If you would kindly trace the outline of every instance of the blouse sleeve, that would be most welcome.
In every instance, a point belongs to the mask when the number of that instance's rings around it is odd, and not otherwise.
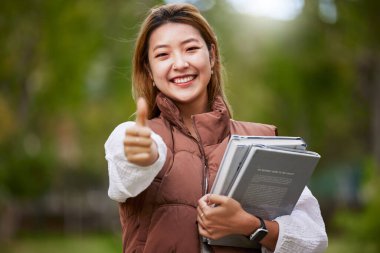
[[[109,183],[108,195],[112,199],[119,202],[125,202],[126,199],[137,195],[147,188],[164,165],[166,158],[167,147],[160,136],[153,132],[152,133],[152,138],[157,144],[159,158],[151,165],[144,167],[138,166],[128,161],[124,154],[124,147],[123,143],[125,135],[126,128],[135,124],[134,122],[125,122],[116,127],[109,137],[105,144],[105,157],[108,163]]]
[[[312,194],[308,187],[305,188],[293,211],[290,215],[281,216],[275,219],[279,225],[279,236],[274,253],[281,253],[290,252],[294,253],[301,252],[324,252],[326,249],[328,244],[328,240],[323,219],[321,215],[320,208],[317,199]],[[266,253],[271,252],[262,246],[262,252]]]

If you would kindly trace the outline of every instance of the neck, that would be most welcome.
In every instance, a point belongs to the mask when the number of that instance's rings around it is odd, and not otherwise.
[[[208,107],[208,103],[207,99],[204,99],[204,100],[191,103],[182,104],[180,103],[176,103],[176,104],[178,108],[181,113],[182,117],[184,121],[189,120],[191,120],[191,116],[197,114],[199,114],[207,112],[211,109],[209,108]]]
[[[200,100],[197,101],[193,103],[185,103],[187,104],[176,103],[177,106],[181,113],[184,123],[194,137],[195,135],[191,117],[192,115],[204,113],[210,111],[208,104],[207,96],[206,98],[200,101]]]

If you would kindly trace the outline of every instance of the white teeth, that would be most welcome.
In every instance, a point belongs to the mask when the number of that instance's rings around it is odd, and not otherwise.
[[[194,76],[186,76],[188,77],[179,78],[175,78],[173,81],[173,82],[178,84],[179,83],[185,83],[190,81],[194,79]]]

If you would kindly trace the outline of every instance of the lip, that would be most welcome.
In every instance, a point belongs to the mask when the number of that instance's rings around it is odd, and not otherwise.
[[[197,77],[197,75],[195,74],[186,74],[188,75],[184,75],[176,76],[170,79],[170,82],[174,84],[175,85],[182,87],[190,85]],[[176,82],[173,80],[177,79],[181,79],[190,78],[188,77],[192,77],[189,81],[183,82]]]

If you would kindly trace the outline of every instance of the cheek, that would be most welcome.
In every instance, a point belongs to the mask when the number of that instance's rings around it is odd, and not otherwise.
[[[154,78],[165,78],[167,75],[169,69],[168,64],[162,63],[158,63],[160,64],[153,64],[151,67],[152,74]]]
[[[209,75],[207,74],[211,74],[211,65],[208,59],[203,59],[203,60],[198,62],[198,67],[203,73]]]
[[[205,53],[200,57],[196,57],[198,58],[194,59],[194,62],[197,62],[198,67],[201,69],[208,70],[206,69],[211,69],[211,63],[209,57],[210,56],[206,53]]]

